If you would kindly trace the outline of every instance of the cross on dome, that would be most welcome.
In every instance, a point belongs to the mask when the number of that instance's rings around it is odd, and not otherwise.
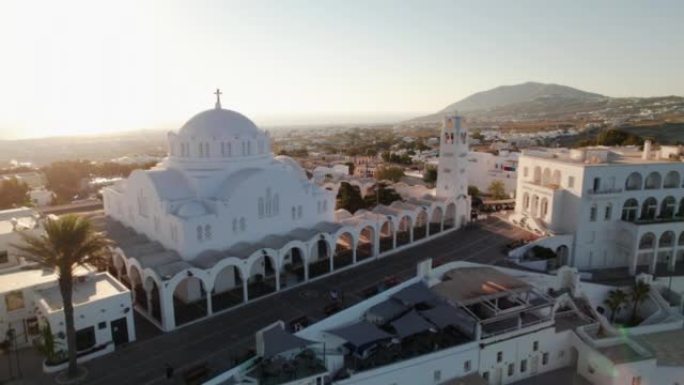
[[[217,99],[216,100],[215,108],[217,109],[221,109],[221,106],[220,97],[222,93],[218,87],[214,93],[215,94]]]

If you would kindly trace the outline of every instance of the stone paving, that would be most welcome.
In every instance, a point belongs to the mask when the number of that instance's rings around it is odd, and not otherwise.
[[[102,385],[139,384],[182,384],[182,373],[190,368],[206,364],[213,376],[233,366],[241,355],[254,346],[254,332],[278,320],[289,321],[304,316],[314,321],[325,317],[324,309],[329,303],[328,294],[333,288],[344,293],[344,305],[349,306],[363,300],[363,291],[390,276],[395,276],[403,280],[414,276],[417,262],[431,257],[437,263],[461,260],[502,265],[509,265],[505,260],[504,245],[529,234],[496,218],[491,218],[471,228],[449,233],[384,257],[259,300],[169,333],[146,336],[157,333],[142,325],[137,326],[143,339],[118,349],[113,353],[86,363],[89,374],[84,384]],[[45,375],[33,362],[34,367],[28,367],[23,372],[24,381],[17,384],[35,385],[53,384],[53,376]],[[175,368],[174,380],[165,380],[164,373],[167,364]],[[6,380],[7,372],[2,369],[6,356],[0,356],[0,383]]]

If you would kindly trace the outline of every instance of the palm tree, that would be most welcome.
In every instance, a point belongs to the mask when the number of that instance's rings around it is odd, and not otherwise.
[[[604,300],[604,304],[611,310],[610,320],[611,325],[614,322],[615,317],[622,306],[622,305],[626,304],[629,298],[628,294],[620,289],[609,290],[608,297]]]
[[[95,263],[102,260],[112,242],[102,234],[95,231],[88,219],[73,215],[67,215],[56,219],[48,218],[44,225],[45,234],[38,236],[25,233],[19,233],[23,242],[14,246],[26,260],[33,261],[47,268],[56,270],[58,277],[58,283],[63,303],[66,330],[68,357],[68,365],[67,376],[71,378],[78,376],[76,356],[76,334],[75,330],[72,298],[73,278],[73,270],[76,265],[83,265],[89,263]]]
[[[646,299],[650,292],[650,285],[641,281],[637,281],[634,285],[632,289],[631,298],[634,304],[632,315],[632,324],[636,323],[637,317],[637,312],[639,304]]]

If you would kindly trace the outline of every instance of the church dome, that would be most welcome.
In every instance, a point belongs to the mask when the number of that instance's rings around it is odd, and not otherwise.
[[[230,110],[219,108],[204,111],[196,115],[186,122],[179,132],[180,135],[193,137],[216,138],[221,138],[254,136],[260,133],[259,128],[249,119],[240,113]]]

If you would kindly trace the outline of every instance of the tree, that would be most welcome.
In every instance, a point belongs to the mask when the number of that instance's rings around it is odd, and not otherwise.
[[[21,243],[13,245],[25,259],[35,262],[47,268],[56,270],[58,277],[58,284],[62,299],[66,330],[68,358],[67,376],[74,379],[78,374],[78,370],[76,358],[76,337],[72,297],[73,293],[73,270],[76,265],[95,264],[104,258],[112,242],[101,233],[95,231],[90,222],[86,218],[74,215],[68,215],[55,219],[47,219],[45,223],[45,234],[38,236],[20,231]]]
[[[26,183],[20,181],[15,177],[3,181],[0,185],[0,209],[6,209],[16,207],[22,205],[27,204],[28,200],[28,193],[29,189]]]
[[[608,297],[604,300],[604,304],[610,309],[611,313],[609,320],[612,323],[614,323],[615,317],[622,306],[627,303],[629,299],[629,295],[625,292],[620,289],[609,290]]]
[[[468,188],[468,195],[474,198],[476,198],[480,196],[480,190],[475,186],[469,185]]]
[[[350,184],[346,182],[342,182],[338,191],[336,209],[345,209],[351,213],[353,213],[360,209],[365,208],[365,203],[361,195],[359,187]]]
[[[482,131],[476,130],[470,135],[471,139],[475,140],[479,140],[480,141],[484,140],[484,135],[480,132]]]
[[[637,314],[640,303],[644,301],[648,296],[650,292],[650,285],[642,281],[638,281],[633,286],[631,295],[631,299],[634,303],[633,308],[631,320],[632,320],[632,324],[636,324],[638,315]]]
[[[642,137],[623,131],[616,129],[609,129],[598,134],[596,138],[596,144],[599,145],[611,146],[630,145],[642,145],[644,141]]]
[[[508,194],[507,196],[505,189],[505,186],[503,182],[499,180],[495,180],[493,181],[492,181],[488,188],[488,192],[492,198],[492,199],[497,200],[504,199],[508,198]]]
[[[402,168],[398,167],[380,167],[376,170],[375,177],[378,181],[384,180],[388,180],[394,182],[398,182],[404,176],[404,172]]]
[[[401,196],[391,187],[389,187],[384,183],[378,183],[372,187],[364,199],[365,207],[368,208],[375,206],[378,204],[388,205],[397,200],[401,200]]]
[[[438,171],[436,167],[432,166],[427,166],[423,175],[423,181],[428,184],[432,184],[436,183],[438,174]]]
[[[39,352],[43,354],[46,358],[46,363],[53,365],[59,364],[63,357],[63,351],[60,349],[58,349],[59,342],[55,338],[51,330],[50,324],[46,322],[46,325],[40,329],[41,334],[40,339],[35,341],[35,346]]]

